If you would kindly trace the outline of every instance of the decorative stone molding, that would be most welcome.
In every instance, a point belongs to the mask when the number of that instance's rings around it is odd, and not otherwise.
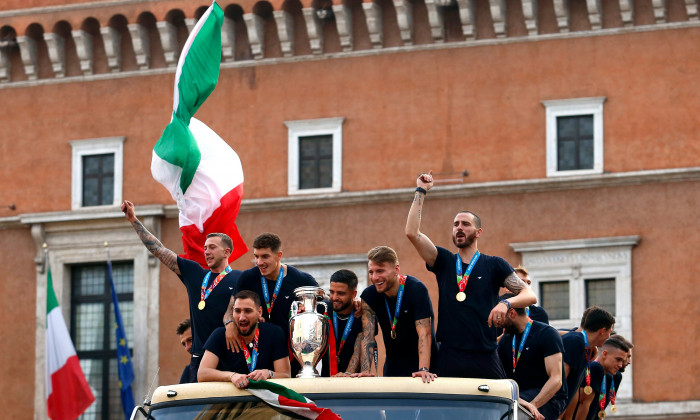
[[[341,45],[343,51],[352,51],[353,47],[352,17],[352,12],[344,5],[333,5],[332,9],[335,16],[336,23]]]
[[[72,36],[75,42],[77,55],[80,61],[80,68],[84,75],[91,75],[93,72],[92,68],[93,66],[93,42],[91,34],[83,30],[72,30]]]
[[[560,33],[569,32],[568,0],[553,0],[554,11],[556,16],[557,24]]]
[[[259,16],[253,13],[247,13],[242,16],[246,24],[249,42],[254,59],[263,59],[264,32],[264,20]]]
[[[467,40],[475,39],[474,26],[474,4],[473,0],[457,0],[457,4],[459,9],[459,13],[460,19],[462,26],[462,30],[463,34]]]
[[[18,36],[17,40],[20,50],[21,57],[24,67],[26,76],[30,80],[36,80],[37,78],[36,68],[37,62],[37,50],[36,41],[30,37],[26,36]]]
[[[278,30],[278,34],[280,42],[281,51],[285,57],[290,57],[293,55],[294,35],[294,25],[293,16],[285,10],[275,10],[273,14]]]
[[[601,27],[601,18],[602,14],[601,5],[599,0],[586,0],[588,15],[592,30],[599,30]]]
[[[170,67],[176,66],[179,55],[179,50],[177,40],[177,29],[174,25],[167,21],[156,22],[156,27],[159,33],[166,63]]]
[[[132,41],[135,56],[138,67],[142,70],[148,69],[150,58],[150,43],[147,28],[137,23],[133,23],[127,25]]]
[[[382,12],[381,7],[373,1],[369,2],[363,2],[362,6],[365,14],[368,31],[373,48],[381,48],[383,41]]]
[[[108,66],[111,72],[117,72],[120,70],[121,62],[121,45],[122,35],[120,31],[107,25],[106,27],[101,27],[100,30],[104,43],[105,51],[108,62]]]
[[[506,36],[505,22],[507,13],[506,9],[505,0],[490,0],[490,10],[493,23],[494,31],[497,37],[501,38]]]
[[[523,14],[525,21],[525,25],[529,36],[533,36],[537,34],[537,0],[522,0],[522,6]]]
[[[312,8],[304,8],[302,11],[306,26],[312,53],[316,55],[323,53],[323,47],[322,30],[321,25],[314,9]]]
[[[633,7],[633,0],[619,0],[619,4],[622,20],[624,26],[628,27],[633,25],[633,16],[634,12]]]
[[[46,43],[49,56],[55,77],[60,78],[65,77],[65,38],[55,33],[44,33],[44,39]]]
[[[222,41],[222,57],[224,61],[230,61],[234,60],[235,56],[235,22],[231,19],[225,16],[222,23],[221,33]]]
[[[444,40],[444,34],[443,17],[442,12],[438,10],[435,0],[425,0],[425,4],[427,11],[428,19],[431,30],[431,34],[432,38],[435,43],[442,43]]]
[[[4,82],[9,81],[10,73],[10,60],[9,55],[5,49],[0,49],[0,82]]]
[[[400,32],[403,45],[412,45],[413,11],[412,3],[408,0],[394,0],[394,5],[396,12],[398,25]]]

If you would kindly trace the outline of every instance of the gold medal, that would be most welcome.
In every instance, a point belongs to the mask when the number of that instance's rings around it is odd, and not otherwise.
[[[616,413],[618,411],[617,406],[613,404],[612,406],[611,404],[611,412]]]
[[[460,291],[456,296],[457,301],[463,302],[466,298],[466,294],[464,292]]]
[[[198,308],[199,310],[203,310],[205,308],[205,304],[206,305],[204,300],[201,300],[198,305]]]
[[[588,386],[587,385],[584,389],[584,393],[587,395],[590,395],[591,394],[593,390],[592,391],[592,387]]]
[[[390,334],[392,339],[396,339],[397,335],[395,330],[391,330],[391,333]]]
[[[606,415],[605,411],[599,411],[598,413],[598,417],[601,419],[605,418],[606,416]]]

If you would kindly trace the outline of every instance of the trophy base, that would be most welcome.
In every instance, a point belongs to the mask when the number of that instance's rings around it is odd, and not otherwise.
[[[296,375],[296,378],[317,378],[321,376],[316,372],[314,368],[309,365],[305,365],[307,366],[303,366],[301,371]]]

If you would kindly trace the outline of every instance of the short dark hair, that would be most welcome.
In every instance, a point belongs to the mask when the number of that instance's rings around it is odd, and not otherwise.
[[[580,323],[580,328],[583,329],[585,324],[586,319],[588,315],[593,308],[595,308],[595,306],[591,306],[584,310]]]
[[[334,282],[346,284],[350,290],[356,290],[358,283],[358,279],[356,275],[353,271],[345,269],[341,269],[333,273],[330,278],[330,282],[332,283]]]
[[[523,274],[525,276],[529,276],[529,273],[527,269],[521,265],[519,265],[513,269],[517,273]]]
[[[278,235],[271,233],[264,233],[255,238],[253,245],[253,249],[263,249],[268,248],[274,253],[278,252],[281,248],[282,242]]]
[[[179,324],[176,330],[176,335],[181,335],[191,328],[191,322],[189,318],[187,318]]]
[[[615,320],[614,316],[604,309],[596,306],[592,306],[585,319],[583,327],[585,330],[593,332],[597,331],[603,328],[609,329],[615,324]]]
[[[473,217],[474,226],[478,229],[482,228],[482,223],[480,217],[473,212],[468,210],[463,210],[458,212],[458,214],[460,214],[464,213],[472,215]]]
[[[622,336],[616,333],[613,333],[610,338],[612,339],[613,338],[617,339],[623,342],[626,347],[628,347],[628,349],[630,349],[634,348],[634,345],[628,340]]]
[[[398,257],[395,251],[391,248],[387,246],[378,246],[373,248],[369,251],[367,255],[368,261],[370,261],[378,264],[382,264],[388,262],[392,264],[398,264]]]
[[[240,291],[234,295],[235,300],[240,299],[249,299],[253,300],[256,306],[257,307],[261,306],[261,300],[259,296],[256,292],[249,290],[242,290]]]
[[[227,235],[223,233],[215,232],[214,233],[210,233],[205,237],[207,238],[216,237],[220,238],[225,248],[229,248],[232,252],[233,248],[233,243],[231,238]]]
[[[499,296],[499,301],[511,298],[517,296],[514,294],[509,292],[508,293],[504,293],[504,294]],[[527,313],[525,308],[521,308],[511,307],[518,315],[526,315]]]
[[[625,352],[629,352],[630,348],[627,344],[627,340],[619,335],[613,335],[605,341],[603,345],[604,348],[616,348]]]

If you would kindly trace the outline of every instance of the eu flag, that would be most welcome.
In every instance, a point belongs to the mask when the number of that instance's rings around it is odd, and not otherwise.
[[[129,419],[133,410],[135,405],[131,386],[134,379],[134,372],[124,327],[119,307],[112,274],[112,265],[109,258],[107,262],[108,268],[107,272],[111,287],[111,291],[115,314],[115,327],[117,347],[118,372],[119,378],[121,399],[123,410],[125,415],[125,419]]]

